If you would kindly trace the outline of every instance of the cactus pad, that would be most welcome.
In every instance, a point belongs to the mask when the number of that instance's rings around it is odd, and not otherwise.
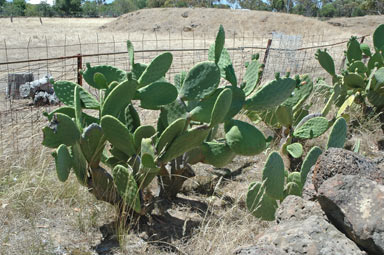
[[[380,24],[376,29],[373,34],[373,43],[376,50],[376,51],[383,50],[384,48],[384,24]]]
[[[334,62],[331,56],[325,51],[327,50],[322,51],[319,49],[316,53],[315,57],[319,62],[322,67],[332,76],[336,76],[336,74]]]
[[[220,80],[220,71],[216,64],[212,62],[201,62],[196,65],[188,72],[181,89],[179,94],[180,98],[187,100],[191,100],[202,99],[211,94],[215,91],[219,84]]]
[[[102,107],[101,114],[102,116],[107,115],[111,115],[117,117],[119,113],[129,105],[136,92],[137,82],[133,80],[127,80],[123,82],[122,82],[111,91],[106,98]]]
[[[251,61],[246,70],[244,77],[245,87],[242,88],[246,96],[250,95],[253,92],[257,85],[259,81],[260,77],[260,73],[262,69],[263,65],[257,61]]]
[[[201,162],[212,165],[215,167],[223,167],[233,160],[232,159],[237,155],[230,149],[230,148],[226,143],[212,142],[206,142],[201,145],[201,152],[203,155],[203,161]]]
[[[346,139],[347,133],[347,124],[345,119],[341,117],[342,118],[338,118],[331,128],[331,132],[329,136],[326,148],[328,148],[327,149],[332,147],[337,148],[343,148]]]
[[[163,163],[168,162],[173,159],[181,155],[186,152],[191,150],[201,145],[208,135],[210,131],[209,127],[205,125],[199,126],[189,130],[179,136],[178,135],[170,145],[164,154],[159,157],[159,160]]]
[[[289,127],[292,125],[293,119],[293,115],[291,107],[287,106],[282,104],[283,105],[278,106],[275,112],[276,118],[279,123],[283,126],[285,127]]]
[[[275,219],[275,213],[278,206],[277,202],[266,194],[265,189],[262,184],[258,182],[259,183],[251,183],[248,189],[246,200],[247,208],[254,216],[263,220],[272,221]]]
[[[80,91],[79,92],[81,100],[84,105],[85,108],[90,109],[98,109],[100,105],[98,101],[90,94],[77,84],[72,82],[66,81],[56,81],[53,85],[56,96],[58,97],[61,102],[68,106],[73,106],[74,104],[74,90],[76,86],[80,87]]]
[[[253,96],[246,100],[244,106],[246,110],[266,110],[274,107],[279,105],[285,101],[291,94],[294,90],[296,86],[296,81],[290,78],[280,78],[269,83],[264,86],[256,92]]]
[[[146,67],[145,71],[143,72],[138,80],[140,87],[147,85],[158,80],[164,76],[166,76],[165,75],[169,69],[172,63],[173,57],[171,53],[167,52],[161,54],[152,60],[150,64]]]
[[[344,84],[350,88],[364,88],[365,86],[364,80],[363,77],[358,74],[354,73],[351,73],[344,76]]]
[[[279,200],[283,198],[284,180],[284,164],[283,160],[277,151],[271,153],[268,157],[267,161],[263,169],[262,175],[262,179],[265,184],[265,190],[268,195],[274,199]]]
[[[72,168],[73,160],[66,145],[62,144],[58,148],[54,156],[55,158],[56,169],[58,177],[58,178],[61,182],[65,182],[68,178],[71,168]]]
[[[126,125],[129,131],[132,133],[141,125],[140,118],[136,110],[132,104],[130,104],[126,107],[125,111],[125,115]]]
[[[140,213],[141,209],[139,195],[139,191],[131,169],[129,169],[121,165],[118,165],[114,167],[113,172],[113,176],[115,184],[120,195],[123,199],[126,204],[137,212]]]
[[[71,118],[64,114],[60,113],[56,113],[52,119],[51,124],[47,127],[43,128],[43,140],[42,144],[47,147],[52,148],[56,148],[62,144],[70,146],[76,143],[80,138],[80,133],[76,125]]]
[[[347,51],[347,58],[349,63],[350,63],[357,60],[361,60],[362,58],[362,52],[360,48],[360,44],[359,43],[355,37],[352,37],[349,41]]]
[[[229,146],[236,154],[245,155],[255,155],[262,152],[266,146],[266,141],[263,133],[254,126],[248,123],[238,120],[233,120],[228,123],[226,123],[225,128],[226,133],[225,138]]]
[[[155,162],[155,149],[152,143],[152,139],[150,138],[145,138],[141,140],[141,161],[142,165],[146,168],[157,168],[157,166]]]
[[[135,147],[140,149],[141,141],[144,138],[148,138],[152,136],[156,133],[156,131],[154,127],[150,125],[142,125],[144,126],[139,126],[136,130],[133,135]]]
[[[86,159],[90,165],[91,167],[95,167],[99,164],[101,157],[102,152],[104,148],[105,142],[105,138],[103,138],[103,132],[100,125],[94,123],[84,129],[82,136],[81,134],[80,142],[80,146],[83,153]]]
[[[116,118],[110,115],[102,116],[101,122],[101,126],[103,130],[105,136],[111,143],[115,147],[123,152],[129,156],[135,154],[134,140],[132,135],[123,123],[122,123]]]
[[[303,152],[303,146],[299,143],[292,143],[294,144],[287,145],[286,150],[287,148],[288,153],[293,157],[296,158],[300,158],[302,156]]]
[[[329,123],[327,119],[323,117],[316,117],[308,120],[309,121],[304,122],[304,124],[297,128],[295,130],[293,134],[294,137],[304,139],[310,139],[315,138],[321,135],[327,131],[329,127]]]
[[[301,196],[302,194],[302,188],[295,182],[288,182],[285,187],[284,190],[284,197],[288,196],[289,195]]]
[[[211,127],[215,126],[224,121],[229,110],[231,106],[232,97],[232,93],[231,89],[227,88],[226,88],[219,94],[213,108],[210,121],[210,125]]]
[[[171,123],[163,132],[160,137],[157,144],[156,148],[158,152],[161,152],[165,146],[170,145],[175,138],[181,134],[184,130],[186,123],[186,119],[180,118]]]
[[[127,79],[127,75],[125,71],[119,69],[112,66],[107,65],[103,65],[91,67],[92,66],[88,63],[86,64],[87,68],[82,74],[85,81],[91,86],[98,89],[106,89],[106,87],[99,83],[95,81],[95,74],[98,73],[102,74],[105,78],[106,84],[109,84],[114,81],[121,82]]]
[[[311,168],[316,162],[318,158],[322,153],[322,151],[319,147],[315,146],[308,152],[308,153],[303,162],[302,165],[300,173],[301,175],[301,183],[304,185],[308,174]]]
[[[136,96],[141,100],[141,104],[145,106],[159,106],[168,104],[172,102],[177,98],[178,92],[175,86],[174,87],[171,83],[165,82],[154,82],[142,88],[137,91],[138,95]]]
[[[221,54],[219,61],[217,64],[220,70],[221,77],[225,79],[230,82],[233,86],[237,86],[237,79],[230,56],[226,48],[223,48]],[[212,44],[210,48],[208,54],[208,60],[213,61],[215,61],[215,44]]]

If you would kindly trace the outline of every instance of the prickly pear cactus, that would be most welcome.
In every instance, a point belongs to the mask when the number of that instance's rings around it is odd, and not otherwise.
[[[160,184],[160,198],[174,199],[187,178],[194,176],[192,165],[200,162],[222,168],[238,155],[252,156],[261,153],[267,146],[267,141],[263,133],[253,125],[233,118],[245,108],[258,108],[258,98],[245,98],[256,86],[259,77],[252,72],[260,72],[260,66],[250,67],[245,92],[243,88],[237,87],[237,80],[228,51],[224,48],[225,38],[224,28],[220,27],[215,43],[211,48],[209,60],[197,64],[190,69],[175,76],[174,84],[166,79],[173,58],[170,52],[160,54],[147,64],[139,63],[135,60],[133,43],[127,42],[131,71],[129,72],[110,66],[92,66],[88,64],[82,73],[86,82],[93,88],[98,89],[98,99],[91,95],[83,86],[67,81],[59,81],[54,84],[56,93],[65,106],[45,114],[51,123],[43,129],[43,145],[55,149],[54,155],[59,181],[66,181],[73,173],[81,184],[86,187],[97,199],[105,201],[117,206],[121,215],[131,215],[150,214],[150,203],[156,201],[147,201],[143,191],[152,181],[157,180]],[[284,101],[295,88],[295,80],[288,78],[279,78],[264,86],[257,92],[259,97],[283,88],[285,94],[267,95],[275,104]],[[160,111],[156,127],[142,122],[139,114],[142,108]],[[272,209],[276,207],[276,201],[263,199],[262,205]],[[220,126],[224,126],[224,132],[218,132]],[[283,197],[283,189],[277,196]],[[269,186],[265,191],[270,192]]]

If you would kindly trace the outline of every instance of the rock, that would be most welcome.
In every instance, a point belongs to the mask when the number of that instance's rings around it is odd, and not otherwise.
[[[349,175],[356,175],[363,176],[368,179],[375,181],[381,184],[384,184],[384,171],[380,170],[375,162],[371,161],[356,153],[339,148],[330,148],[324,153],[320,156],[314,168],[312,181],[314,185],[316,192],[323,182],[328,179],[338,174]]]
[[[188,32],[193,31],[193,28],[190,26],[184,26],[183,29],[184,32]]]
[[[237,248],[234,252],[234,254],[239,255],[285,255],[286,253],[282,250],[277,248],[272,245],[264,245],[260,246],[256,246],[244,247]]]
[[[180,15],[184,18],[187,18],[188,16],[188,11],[185,12]]]
[[[318,191],[318,199],[321,206],[324,211],[333,224],[366,251],[370,254],[384,254],[384,186],[376,182],[360,176],[346,175],[337,174],[333,177],[323,182]]]
[[[304,220],[314,215],[322,217],[326,217],[320,206],[318,202],[307,201],[302,198],[297,196],[293,195],[286,197],[279,207],[276,213],[276,219],[277,223],[295,220],[293,221],[299,221]]]
[[[314,186],[312,181],[313,175],[314,165],[309,172],[307,176],[307,178],[303,187],[302,196],[305,200],[313,201],[316,200],[317,194],[317,193]]]
[[[317,215],[313,215],[304,220],[298,220],[286,221],[269,229],[259,237],[258,241],[256,246],[273,244],[277,248],[284,251],[285,254],[294,255],[306,254],[309,255],[320,255],[341,254],[356,255],[367,254],[361,251],[355,243],[340,232],[332,225],[326,221],[323,217]]]

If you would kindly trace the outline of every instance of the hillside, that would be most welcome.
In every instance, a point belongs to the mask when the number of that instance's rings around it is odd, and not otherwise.
[[[198,34],[204,33],[208,34],[215,33],[220,23],[224,26],[227,33],[232,33],[236,31],[239,36],[243,33],[255,33],[255,36],[265,36],[275,31],[283,32],[289,34],[326,34],[331,36],[335,35],[339,37],[350,36],[350,32],[341,27],[337,27],[322,21],[312,18],[297,15],[281,13],[276,13],[261,11],[239,10],[197,8],[166,8],[162,9],[144,9],[126,14],[100,27],[100,30],[105,31],[125,32],[129,33],[140,32],[174,33],[189,32],[194,32]]]

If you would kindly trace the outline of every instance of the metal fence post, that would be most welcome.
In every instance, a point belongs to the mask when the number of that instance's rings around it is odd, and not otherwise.
[[[82,85],[82,75],[80,71],[82,68],[82,56],[83,55],[79,54],[77,56],[77,82],[81,87]]]
[[[260,85],[261,81],[262,81],[263,75],[267,61],[268,57],[272,42],[272,39],[268,39],[267,45],[264,56],[263,63],[263,73],[262,71],[259,79],[259,80],[257,84],[257,86]]]

